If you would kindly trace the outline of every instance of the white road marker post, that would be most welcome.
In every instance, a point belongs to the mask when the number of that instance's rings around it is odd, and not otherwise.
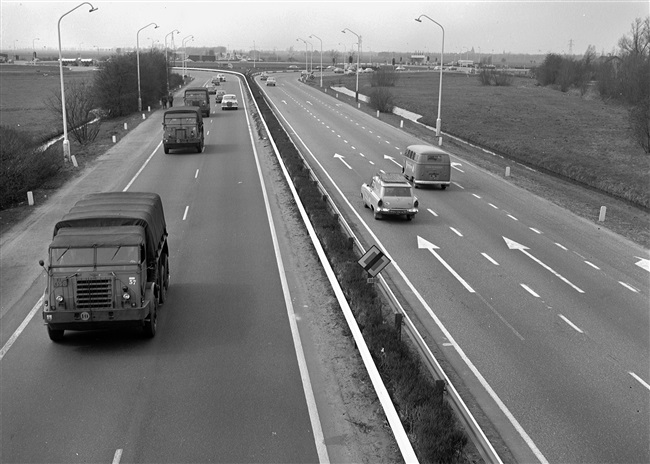
[[[599,216],[599,222],[603,222],[605,221],[606,211],[606,206],[601,206]]]

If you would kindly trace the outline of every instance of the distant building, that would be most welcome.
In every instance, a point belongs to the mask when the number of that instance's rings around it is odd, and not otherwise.
[[[415,53],[410,56],[411,62],[415,64],[422,64],[426,61],[426,57],[424,53],[416,51]]]
[[[458,66],[461,67],[474,67],[474,61],[472,60],[458,60]]]

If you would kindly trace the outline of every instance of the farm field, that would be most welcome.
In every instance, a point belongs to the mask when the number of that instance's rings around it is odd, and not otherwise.
[[[627,110],[616,103],[607,103],[588,93],[585,97],[569,92],[565,93],[536,85],[536,80],[528,78],[515,78],[511,87],[482,86],[477,77],[458,73],[444,73],[443,78],[441,117],[443,131],[530,166],[552,172],[616,196],[646,208],[650,207],[650,159],[632,139],[627,130]],[[401,73],[395,87],[390,89],[396,106],[423,115],[420,122],[435,127],[438,104],[439,72]],[[326,77],[327,85],[342,85],[355,90],[355,76]],[[370,77],[361,74],[359,82],[359,92],[365,96],[371,94]]]
[[[1,64],[0,69],[0,125],[27,132],[37,141],[48,139],[63,132],[61,115],[53,113],[47,106],[47,100],[54,95],[60,95],[60,79],[59,68],[57,64],[47,65],[41,64],[34,66],[19,64]],[[64,67],[64,81],[75,79],[91,79],[93,75],[92,68],[76,68],[72,71]]]

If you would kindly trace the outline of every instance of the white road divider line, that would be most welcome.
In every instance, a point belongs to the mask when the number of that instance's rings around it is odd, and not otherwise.
[[[568,318],[561,314],[558,314],[560,318],[561,318],[570,326],[575,330],[580,333],[584,333],[581,329],[569,320]]]
[[[647,389],[650,390],[650,385],[643,380],[637,375],[633,372],[629,371],[628,373],[636,380]]]
[[[482,253],[483,256],[489,261],[493,264],[498,266],[500,264],[496,261],[486,253]]]
[[[636,293],[639,293],[639,290],[636,288],[624,282],[620,281],[619,280],[619,284],[628,289]]]
[[[189,208],[189,205],[187,205],[184,212],[182,220],[185,221],[187,217]]]
[[[541,297],[533,290],[528,286],[522,283],[520,283],[520,286],[533,296],[537,298]]]

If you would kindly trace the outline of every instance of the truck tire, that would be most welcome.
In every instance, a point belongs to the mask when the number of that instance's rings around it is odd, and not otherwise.
[[[151,298],[149,300],[152,306],[149,314],[144,320],[143,331],[146,338],[154,338],[157,330],[157,305],[158,307],[157,299],[155,296],[155,288],[147,291],[150,295]]]
[[[51,340],[51,341],[58,342],[62,340],[64,336],[64,330],[58,329],[52,329],[48,324],[47,329],[48,335]]]
[[[164,146],[164,152],[165,154],[169,154],[169,148],[166,146]]]
[[[166,296],[168,285],[169,277],[168,264],[168,260],[167,256],[165,256],[161,265],[160,271],[159,294],[158,301],[159,305],[163,305],[166,300]]]

